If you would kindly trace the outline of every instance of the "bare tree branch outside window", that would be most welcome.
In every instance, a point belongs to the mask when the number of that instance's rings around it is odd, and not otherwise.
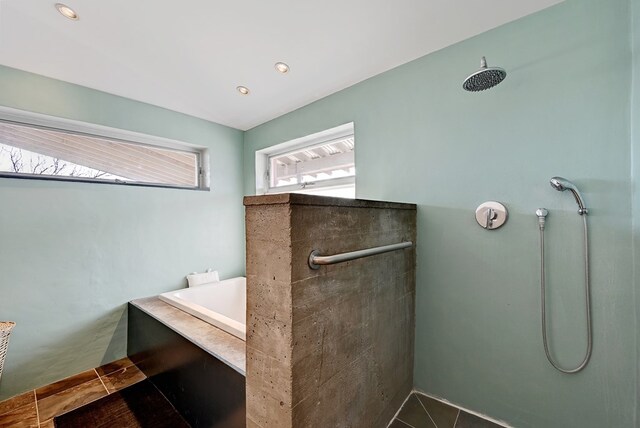
[[[98,178],[108,179],[113,178],[124,179],[124,178],[113,176],[107,172],[98,170],[68,162],[56,157],[47,156],[31,152],[18,148],[0,143],[0,166],[3,162],[8,164],[8,168],[0,168],[0,170],[7,169],[11,172],[16,173],[23,173],[39,175],[64,176],[87,178],[97,179]]]
[[[194,189],[203,187],[207,182],[207,165],[202,164],[204,149],[179,144],[156,141],[156,137],[139,136],[134,139],[150,140],[149,143],[96,135],[89,133],[59,129],[57,121],[52,118],[50,127],[4,121],[0,118],[0,178],[8,178],[67,179],[74,181],[97,181],[126,184],[181,187]],[[91,130],[91,124],[83,124],[81,128]],[[112,130],[117,135],[128,134],[124,131]]]

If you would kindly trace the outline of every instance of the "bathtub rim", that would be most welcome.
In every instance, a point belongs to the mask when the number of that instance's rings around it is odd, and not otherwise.
[[[168,304],[218,328],[246,342],[246,325],[228,317],[199,305],[176,296],[176,294],[189,290],[189,287],[176,290],[157,295],[159,299]],[[234,282],[241,278],[246,281],[246,277],[233,277],[215,283],[197,286],[197,288],[206,287],[215,287],[224,286],[224,282]]]

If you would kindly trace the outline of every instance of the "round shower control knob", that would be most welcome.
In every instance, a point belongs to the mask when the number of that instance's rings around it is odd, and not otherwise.
[[[476,220],[481,227],[488,230],[493,230],[499,228],[507,221],[508,215],[507,208],[502,203],[494,201],[489,201],[480,205],[476,210],[475,214]]]

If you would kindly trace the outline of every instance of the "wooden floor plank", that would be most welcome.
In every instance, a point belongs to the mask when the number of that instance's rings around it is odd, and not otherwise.
[[[55,418],[54,417],[55,428],[83,428],[87,427],[100,428],[110,428],[114,427],[125,428],[150,427],[159,428],[188,428],[189,426],[162,394],[153,385],[149,380],[144,380],[136,384],[111,394],[97,401]]]

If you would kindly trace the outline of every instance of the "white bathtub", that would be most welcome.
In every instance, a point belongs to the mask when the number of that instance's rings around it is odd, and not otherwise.
[[[190,314],[243,340],[246,340],[246,277],[237,277],[210,284],[164,293],[159,296],[161,300]]]

